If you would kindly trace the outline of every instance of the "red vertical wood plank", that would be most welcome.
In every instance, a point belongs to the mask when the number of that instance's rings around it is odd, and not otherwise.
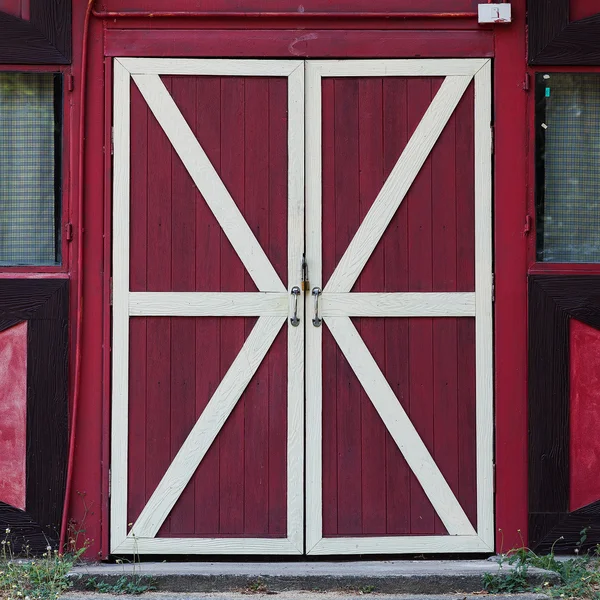
[[[405,200],[408,212],[409,260],[409,278],[410,292],[431,292],[433,275],[432,270],[432,229],[431,164],[429,160],[423,166]],[[432,383],[433,361],[432,318],[414,318],[409,320],[410,417],[423,441],[431,453],[433,450],[433,387]],[[416,534],[423,533],[432,533],[434,528],[434,512],[425,494],[415,476],[411,473],[411,532]],[[429,106],[432,95],[430,79],[417,79],[408,81],[408,118],[409,128],[413,131],[423,115],[423,107]]]
[[[433,320],[433,363],[434,459],[453,492],[458,495],[458,432],[457,409],[457,334],[456,319],[448,318],[439,318]],[[438,291],[456,292],[457,247],[455,180],[455,117],[452,115],[431,153],[432,175],[432,226],[433,262],[433,289]],[[435,533],[444,534],[448,531],[436,514],[435,521]]]
[[[131,318],[130,323],[129,373],[128,476],[128,522],[134,522],[139,515],[146,501],[146,386],[146,318]],[[131,83],[131,149],[130,234],[130,290],[135,291],[145,291],[147,287],[147,211],[148,199],[147,195],[148,157],[148,108],[136,85]]]
[[[225,534],[242,533],[244,528],[244,398],[242,396],[223,428],[220,435],[220,532]],[[244,214],[244,188],[245,176],[244,153],[244,97],[245,79],[233,78],[222,78],[221,87],[221,177],[239,208]],[[226,236],[221,232],[221,291],[240,291],[244,289],[245,271]],[[245,338],[244,319],[233,319],[227,323],[222,322],[220,351],[221,357],[221,378],[225,375],[227,369],[235,359],[236,349],[241,347]]]
[[[272,345],[267,358],[269,374],[269,429],[268,492],[269,515],[268,534],[285,535],[287,530],[287,323]],[[269,82],[269,238],[268,255],[276,271],[283,282],[287,285],[287,241],[288,237],[287,224],[288,211],[287,206],[287,166],[288,162],[287,143],[288,134],[287,105],[287,81],[282,78],[271,78]]]
[[[147,365],[146,448],[146,495],[151,495],[162,478],[170,463],[170,378],[171,318],[152,317],[147,319]],[[162,129],[154,117],[149,115],[148,132],[148,227],[147,231],[148,255],[147,291],[163,291],[171,289],[171,145]],[[169,531],[168,519],[160,530],[164,533]],[[171,83],[170,78],[165,78],[165,84],[170,91]]]
[[[264,427],[269,421],[269,360],[264,360],[244,393],[244,534],[262,536],[268,534],[269,516],[268,460],[270,443],[268,434],[270,429]],[[249,78],[245,80],[244,151],[245,168],[244,197],[245,206],[244,215],[260,245],[266,251],[269,247],[269,92],[268,80],[264,78]],[[255,291],[256,287],[246,272],[246,291]],[[254,323],[246,323],[246,338],[250,333]]]
[[[472,83],[465,93],[456,110],[456,136],[455,140],[456,152],[456,176],[455,187],[456,191],[457,247],[457,291],[475,291],[475,251],[474,144],[474,89]],[[476,460],[475,352],[475,319],[471,318],[457,319],[457,379],[458,417],[459,501],[473,525],[477,525]]]
[[[361,459],[362,481],[362,533],[372,535],[384,534],[386,530],[386,475],[385,470],[386,448],[385,427],[366,392],[361,388]],[[382,80],[378,78],[365,78],[359,81],[359,156],[360,222],[364,219],[383,185],[383,111]],[[377,246],[359,278],[360,291],[365,292],[381,292],[384,288],[385,258],[385,244],[382,240]],[[385,364],[385,322],[381,319],[361,319],[361,336],[379,366],[383,369]]]
[[[195,424],[195,390],[196,353],[195,318],[177,317],[171,320],[171,459],[172,461]],[[172,236],[172,249],[171,262],[173,291],[195,291],[195,208],[196,200],[195,185],[177,154],[172,149],[172,200],[171,204]],[[188,534],[194,532],[195,495],[194,484],[186,487],[170,514],[171,534]],[[196,116],[196,91],[195,80],[190,77],[174,77],[172,84],[172,96],[188,124],[194,124]]]
[[[196,190],[195,199],[196,204],[195,213],[195,291],[219,291],[221,275],[221,229],[201,194]],[[220,363],[221,328],[219,319],[215,317],[196,318],[195,332],[196,342],[196,419],[200,416],[221,380]],[[194,479],[195,489],[195,530],[198,535],[207,534],[214,535],[219,532],[220,510],[219,468],[220,436],[217,436],[198,468]],[[195,79],[197,108],[194,132],[215,169],[220,172],[221,80],[215,77],[200,77]]]
[[[337,461],[337,400],[335,390],[337,390],[337,346],[326,326],[323,329],[322,348],[323,352],[322,383],[322,494],[322,507],[323,535],[333,535],[338,533],[338,484]],[[336,158],[334,150],[334,114],[335,94],[334,79],[322,79],[322,232],[328,231],[327,243],[322,244],[322,281],[323,287],[333,272],[336,261],[336,250],[333,236],[336,229],[336,214],[334,176]]]
[[[336,259],[338,263],[359,226],[359,169],[358,124],[359,112],[358,79],[337,79],[335,83],[335,112],[334,116],[335,138],[334,142],[335,160],[335,190],[336,222],[334,231],[324,222],[323,237],[326,241],[335,239]],[[344,535],[362,533],[361,447],[360,386],[348,362],[338,348],[337,355],[337,431],[338,453],[338,533]]]
[[[383,123],[384,179],[389,176],[408,140],[409,134],[407,116],[407,80],[403,78],[386,78],[383,82]],[[386,432],[385,438],[386,446],[387,518],[386,529],[389,534],[405,534],[410,532],[410,472],[407,464],[390,434]],[[409,372],[408,319],[385,319],[385,370],[386,376],[399,401],[405,410],[409,411]],[[408,287],[408,216],[407,203],[403,202],[391,221],[384,238],[385,250],[385,263],[384,284],[386,292],[406,291]]]

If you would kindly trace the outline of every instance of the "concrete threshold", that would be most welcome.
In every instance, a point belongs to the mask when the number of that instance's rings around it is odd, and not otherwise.
[[[360,596],[369,593],[390,594],[436,594],[469,593],[481,591],[483,587],[483,577],[486,572],[508,578],[513,568],[509,565],[487,560],[414,560],[398,561],[389,561],[257,563],[253,562],[192,562],[178,563],[174,562],[130,564],[90,564],[76,567],[72,574],[75,590],[86,590],[86,584],[91,578],[108,583],[115,583],[122,575],[151,577],[156,590],[160,592],[212,593],[217,592],[255,592],[262,593],[295,591],[316,592],[354,592]],[[533,587],[542,586],[545,582],[558,583],[559,579],[556,573],[530,567],[527,574],[529,582]]]

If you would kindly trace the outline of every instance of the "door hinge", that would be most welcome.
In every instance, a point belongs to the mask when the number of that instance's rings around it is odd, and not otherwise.
[[[66,87],[67,91],[72,92],[74,89],[74,78],[72,74],[67,74],[65,75],[65,79]]]
[[[490,134],[491,145],[491,154],[494,155],[495,149],[495,124],[491,124],[490,127],[491,136]]]
[[[68,222],[69,223],[66,223],[64,228],[65,230],[65,240],[70,243],[73,239],[73,228],[72,223]]]
[[[112,475],[110,467],[108,470],[108,496],[110,499],[112,492]]]
[[[491,296],[492,303],[496,302],[495,301],[495,275],[496,274],[492,273]]]
[[[522,87],[524,91],[529,92],[530,90],[530,75],[529,73],[525,73],[525,75]]]
[[[309,291],[310,288],[308,272],[308,266],[304,252],[302,256],[301,275],[301,288],[303,292]]]
[[[110,146],[110,150],[111,156],[114,155],[114,126],[111,127]]]
[[[112,306],[113,304],[113,279],[114,278],[110,277],[109,282],[109,305]]]
[[[525,216],[525,221],[524,228],[523,232],[526,237],[531,231],[531,222],[532,220],[530,215],[529,214]]]

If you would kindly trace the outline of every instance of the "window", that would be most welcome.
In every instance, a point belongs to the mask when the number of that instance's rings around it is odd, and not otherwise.
[[[60,161],[62,97],[60,76],[52,73],[36,73],[2,72],[0,76],[0,265],[60,265],[60,225],[61,165]]]
[[[537,259],[544,262],[579,263],[600,262],[600,74],[571,74],[537,74],[536,87],[536,112],[537,170],[536,195]]]

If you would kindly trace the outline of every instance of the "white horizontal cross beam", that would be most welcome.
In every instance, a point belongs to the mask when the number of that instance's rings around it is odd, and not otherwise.
[[[319,300],[321,307],[320,311],[323,317],[342,317],[346,316],[359,317],[474,317],[476,312],[475,292],[419,293],[340,293],[324,292]]]
[[[213,316],[217,317],[238,316],[248,317],[257,316],[288,316],[288,295],[284,293],[244,292],[130,292],[129,297],[129,316],[177,316],[196,317]]]

